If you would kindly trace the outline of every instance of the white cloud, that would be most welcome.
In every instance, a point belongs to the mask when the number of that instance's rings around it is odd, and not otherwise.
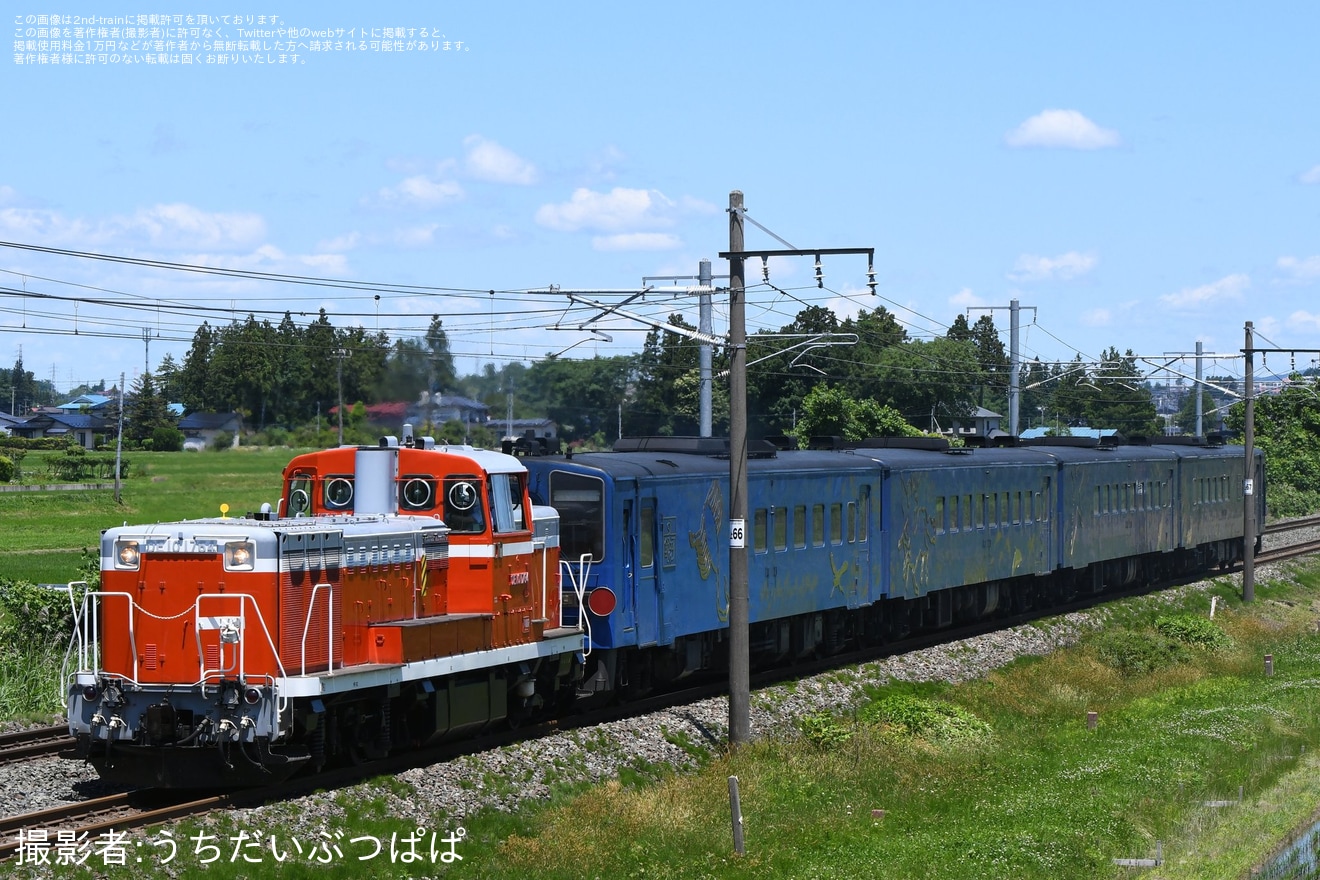
[[[467,172],[474,178],[489,182],[524,185],[535,184],[538,175],[534,165],[501,145],[474,134],[464,139],[464,144],[468,149],[465,164]]]
[[[1289,276],[1286,280],[1293,282],[1305,282],[1320,279],[1320,256],[1313,256],[1299,259],[1290,256],[1279,258],[1276,264],[1279,270]]]
[[[1201,306],[1225,302],[1234,302],[1242,300],[1244,292],[1251,284],[1249,276],[1240,273],[1231,275],[1209,284],[1194,288],[1185,288],[1177,293],[1164,295],[1159,298],[1163,304],[1173,309],[1188,310]]]
[[[1068,280],[1087,273],[1093,269],[1099,260],[1093,255],[1071,251],[1055,257],[1046,257],[1027,254],[1022,255],[1017,259],[1013,271],[1007,276],[1012,280],[1020,282],[1028,281]]]
[[[1305,184],[1320,184],[1320,165],[1316,165],[1299,176],[1300,181]]]
[[[948,301],[949,305],[961,311],[965,308],[983,306],[985,303],[984,299],[974,294],[971,288],[964,287],[956,294],[950,297]]]
[[[7,204],[16,201],[17,192],[12,187],[5,185],[0,185],[0,204]]]
[[[1005,136],[1006,143],[1013,147],[1034,147],[1091,150],[1117,146],[1122,141],[1116,131],[1100,127],[1076,110],[1048,109],[1026,120]]]
[[[433,243],[436,230],[440,228],[438,224],[425,224],[417,226],[401,228],[394,231],[392,241],[395,245],[406,248],[416,248],[425,247]]]
[[[1290,331],[1302,331],[1320,332],[1320,314],[1311,313],[1303,310],[1299,310],[1292,313],[1287,320],[1287,325]]]
[[[1113,314],[1108,308],[1095,308],[1083,312],[1080,317],[1080,321],[1084,326],[1093,327],[1105,327],[1110,326],[1113,322]]]
[[[456,182],[427,175],[417,175],[403,179],[396,186],[381,188],[378,193],[378,202],[385,205],[404,204],[425,207],[433,207],[462,199],[464,195],[462,187]]]
[[[592,245],[595,250],[602,251],[670,250],[680,247],[682,243],[678,236],[667,233],[627,233],[604,236],[596,236],[592,238]]]
[[[146,233],[149,241],[155,246],[221,248],[254,243],[266,235],[265,221],[260,215],[248,213],[223,213],[207,212],[183,203],[156,205],[138,210],[129,218],[112,218],[111,225],[120,225],[127,234]]]
[[[658,191],[616,187],[606,194],[583,188],[576,189],[568,202],[543,205],[534,216],[538,224],[557,231],[574,232],[585,229],[607,232],[663,227],[672,225],[671,213],[675,204]]]
[[[319,251],[340,253],[357,248],[361,245],[363,239],[361,233],[353,231],[318,243],[315,248]]]

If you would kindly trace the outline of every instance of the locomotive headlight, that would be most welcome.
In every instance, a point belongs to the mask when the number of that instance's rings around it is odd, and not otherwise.
[[[225,544],[224,555],[224,565],[227,570],[238,571],[250,571],[254,569],[255,549],[252,541],[234,541]]]
[[[115,542],[114,554],[116,569],[137,570],[140,565],[140,549],[138,540],[121,540]]]
[[[261,690],[255,687],[247,687],[244,692],[244,700],[250,705],[256,705],[261,699]]]
[[[95,685],[85,685],[82,694],[85,701],[89,703],[95,702],[99,696],[99,692]]]

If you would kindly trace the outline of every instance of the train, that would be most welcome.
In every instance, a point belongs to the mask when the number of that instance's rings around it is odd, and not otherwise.
[[[729,449],[724,438],[623,438],[608,452],[536,455],[528,444],[498,452],[440,443],[404,429],[403,438],[298,455],[285,466],[279,503],[249,515],[107,529],[101,536],[102,584],[85,598],[75,624],[76,666],[66,677],[69,727],[82,753],[106,779],[161,787],[250,786],[521,720],[570,712],[588,702],[631,698],[728,665]],[[1099,444],[1076,437],[955,449],[940,439],[828,441],[800,450],[784,439],[748,450],[750,658],[756,667],[779,666],[964,622],[1035,609],[1157,578],[1224,568],[1243,557],[1243,503],[1249,495],[1264,520],[1263,456],[1248,469],[1243,448],[1212,441]]]
[[[824,437],[802,450],[786,437],[749,449],[747,545],[750,663],[763,667],[837,652],[851,645],[879,644],[964,621],[1041,609],[1078,597],[1163,578],[1226,567],[1242,558],[1247,472],[1244,447],[1223,444],[1222,438],[1164,438],[1155,442],[1054,437],[957,448],[938,438],[882,439],[850,444]],[[729,444],[722,438],[659,437],[621,440],[612,451],[527,459],[533,499],[558,511],[569,617],[585,626],[591,647],[582,690],[636,695],[726,663],[729,598]],[[1250,479],[1258,522],[1263,522],[1265,503],[1263,457],[1257,452]]]

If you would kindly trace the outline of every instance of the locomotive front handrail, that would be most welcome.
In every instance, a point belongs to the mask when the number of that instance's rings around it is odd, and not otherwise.
[[[100,617],[91,606],[99,607],[103,598],[119,596],[127,600],[129,604],[128,625],[128,637],[132,656],[133,672],[130,681],[134,686],[138,686],[138,653],[136,647],[135,616],[134,611],[137,605],[132,595],[125,592],[112,592],[90,591],[83,596],[81,617],[75,613],[74,626],[74,634],[78,641],[78,672],[100,673],[99,659],[93,659],[92,653],[98,651],[101,643],[99,628]]]

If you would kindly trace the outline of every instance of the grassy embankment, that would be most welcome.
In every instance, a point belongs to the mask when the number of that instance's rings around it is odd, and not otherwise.
[[[0,493],[0,577],[44,583],[66,582],[75,577],[83,549],[97,549],[101,529],[121,524],[166,521],[219,515],[220,503],[228,503],[231,515],[241,515],[279,497],[281,469],[296,452],[288,449],[242,448],[220,452],[188,453],[127,453],[131,474],[122,484],[120,505],[115,502],[112,490]],[[31,452],[23,460],[24,483],[47,483],[44,457],[63,453]]]

